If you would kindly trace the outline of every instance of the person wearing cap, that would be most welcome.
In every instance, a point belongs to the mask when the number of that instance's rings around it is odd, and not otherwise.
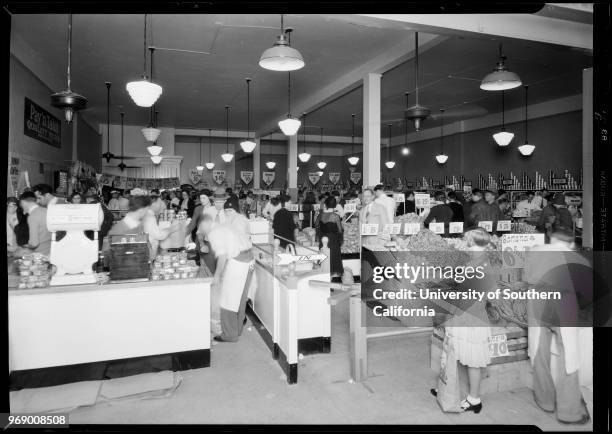
[[[225,216],[224,223],[232,226],[235,230],[239,231],[248,237],[250,237],[250,232],[249,223],[248,219],[239,212],[239,204],[230,197],[226,201],[224,204],[224,209],[223,213]]]
[[[218,333],[213,339],[218,342],[237,342],[247,320],[245,315],[248,292],[253,272],[253,260],[252,245],[248,235],[229,224],[216,224],[210,215],[205,214],[201,221],[197,232],[198,236],[209,241],[216,258],[216,264],[212,286],[211,301],[211,321],[213,325],[213,333]]]
[[[118,190],[112,190],[111,193],[112,198],[109,200],[108,205],[108,209],[111,210],[119,210],[119,198],[120,194]]]

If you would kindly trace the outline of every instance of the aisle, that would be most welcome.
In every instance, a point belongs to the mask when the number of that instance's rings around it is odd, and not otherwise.
[[[536,407],[529,389],[488,395],[484,397],[485,406],[480,414],[449,415],[441,412],[435,400],[429,394],[429,389],[435,381],[435,373],[429,369],[429,335],[402,336],[379,339],[371,343],[369,363],[371,376],[364,384],[349,384],[348,329],[348,302],[343,302],[333,309],[332,353],[305,357],[300,363],[298,385],[288,385],[280,368],[255,330],[246,330],[238,344],[219,344],[213,347],[211,368],[183,372],[183,381],[172,397],[146,400],[105,403],[92,407],[77,409],[71,413],[71,424],[142,423],[148,424],[165,423],[227,424],[231,423],[338,424],[514,424],[518,422],[534,424],[545,430],[592,430],[592,425],[581,426],[566,426],[558,423],[553,416],[543,412]]]

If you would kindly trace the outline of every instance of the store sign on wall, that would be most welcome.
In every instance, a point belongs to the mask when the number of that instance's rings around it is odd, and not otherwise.
[[[25,99],[24,122],[24,134],[37,140],[41,141],[57,148],[61,148],[61,121],[38,105],[26,97]]]

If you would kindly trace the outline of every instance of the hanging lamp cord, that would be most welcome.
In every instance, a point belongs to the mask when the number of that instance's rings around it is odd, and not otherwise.
[[[211,162],[212,148],[212,140],[211,129],[209,128],[209,162]]]
[[[355,114],[352,114],[352,140],[351,153],[353,157],[354,155],[354,149],[355,131]]]
[[[250,84],[251,80],[252,79],[248,78],[246,79],[247,83],[247,139],[251,138],[250,137]]]
[[[69,14],[68,21],[68,48],[67,55],[68,53],[67,74],[67,90],[71,92],[71,56],[72,34],[72,14]]]
[[[526,85],[525,88],[525,141],[527,144],[528,140],[528,89],[529,85]]]
[[[302,132],[303,130],[303,151],[306,152],[306,113],[303,113],[302,117],[303,119]]]
[[[229,108],[231,107],[227,106],[225,107],[226,111],[226,153],[229,153]]]
[[[323,137],[323,127],[321,127],[320,130],[320,141],[319,152],[321,157],[322,157],[322,153]]]
[[[418,106],[419,102],[418,95],[419,97],[418,88],[419,79],[418,81],[419,65],[419,51],[418,32],[415,32],[415,87],[416,101],[415,105]]]
[[[392,125],[390,124],[388,124],[388,130],[389,132],[388,137],[387,156],[387,161],[390,161],[390,153],[391,141],[391,137]]]
[[[111,82],[106,82],[107,90],[107,152],[110,153],[110,94]]]
[[[146,78],[146,64],[147,38],[147,14],[145,14],[144,17],[144,34],[143,55],[143,78],[147,79]]]
[[[199,154],[200,158],[199,159],[200,165],[202,165],[202,139],[203,138],[199,137]]]
[[[291,116],[291,72],[288,72],[288,118],[292,117]]]
[[[506,130],[505,129],[505,93],[503,89],[502,91],[502,131]]]
[[[440,109],[441,115],[441,154],[444,155],[444,146],[443,137],[444,137],[443,133],[444,123],[444,119],[443,115],[444,113],[444,109]]]

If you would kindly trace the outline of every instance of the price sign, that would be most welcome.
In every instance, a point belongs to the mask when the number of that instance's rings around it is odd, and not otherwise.
[[[425,193],[415,193],[415,207],[418,208],[429,208],[430,206],[430,198],[429,194]]]
[[[361,225],[361,235],[377,235],[379,230],[379,225],[377,224],[367,224],[367,223]]]
[[[511,229],[511,221],[509,220],[499,220],[497,224],[497,231],[510,231]]]
[[[444,224],[443,222],[441,223],[430,223],[429,226],[429,230],[430,230],[436,234],[444,234]]]
[[[344,206],[344,210],[347,214],[348,213],[356,212],[356,204],[354,203],[346,203]]]
[[[312,207],[313,205],[313,210],[318,211],[320,210],[320,204],[313,204]]]
[[[404,203],[405,201],[405,194],[403,193],[397,193],[393,195],[394,198],[396,203]]]
[[[404,228],[404,235],[413,235],[417,234],[420,230],[420,223],[405,223]]]
[[[271,197],[275,197],[280,195],[280,191],[267,191],[267,194]]]
[[[286,209],[291,212],[298,212],[299,210],[298,204],[294,204],[290,203],[291,204],[286,204]]]
[[[450,222],[449,225],[449,233],[452,234],[459,233],[463,233],[463,222]]]
[[[481,221],[479,222],[478,223],[478,227],[485,229],[488,232],[492,232],[493,228],[493,222],[491,221]]]
[[[552,184],[555,185],[566,185],[567,183],[567,178],[553,178],[552,180]]]
[[[298,220],[302,221],[303,219],[304,221],[304,215],[301,211],[298,215]]]
[[[500,335],[494,335],[489,338],[489,353],[492,358],[499,357],[508,356],[509,352],[507,342],[507,337],[504,333]]]
[[[504,234],[501,239],[502,247],[502,260],[505,267],[514,268],[524,268],[525,258],[524,252],[534,246],[543,245],[545,241],[544,234]]]
[[[385,235],[396,235],[400,234],[401,228],[401,223],[395,223],[391,224],[385,224],[383,227],[383,232],[381,232]]]

